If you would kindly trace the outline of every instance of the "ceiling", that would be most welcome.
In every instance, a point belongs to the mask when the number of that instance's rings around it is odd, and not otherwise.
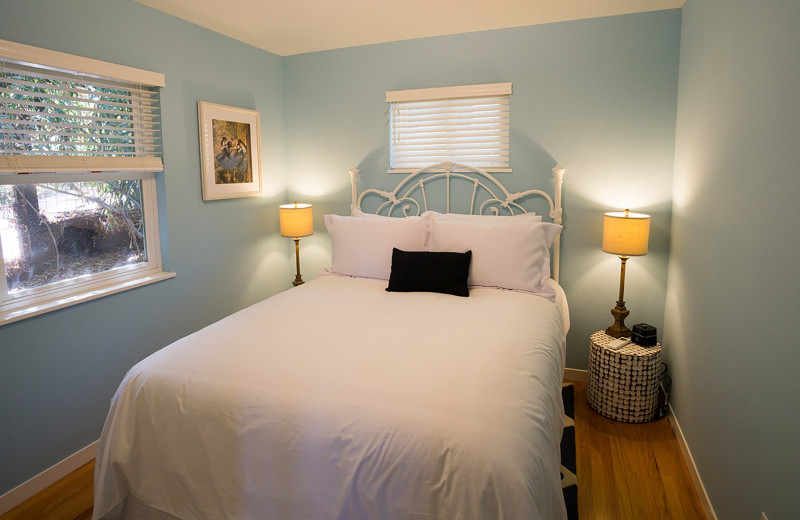
[[[681,7],[686,0],[225,0],[133,0],[140,3],[243,42],[282,56],[385,42],[486,30],[675,8]]]

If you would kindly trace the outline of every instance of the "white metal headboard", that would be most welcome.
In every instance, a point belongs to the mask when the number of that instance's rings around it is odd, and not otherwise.
[[[399,208],[403,216],[419,215],[428,209],[428,193],[425,186],[438,180],[445,183],[445,212],[449,213],[451,206],[451,185],[454,180],[472,183],[471,199],[469,203],[469,214],[484,214],[488,211],[495,215],[506,212],[512,215],[527,212],[520,204],[521,200],[529,196],[540,196],[549,203],[549,217],[557,224],[562,224],[561,189],[565,169],[558,165],[552,169],[555,182],[554,198],[538,188],[514,193],[509,192],[496,178],[482,169],[461,163],[443,162],[421,168],[409,174],[391,191],[369,188],[358,194],[358,168],[350,169],[352,194],[351,213],[357,210],[362,210],[361,204],[365,196],[372,194],[386,200],[378,206],[375,213],[392,216],[395,209]],[[552,255],[552,278],[557,282],[559,277],[560,235],[554,241]]]

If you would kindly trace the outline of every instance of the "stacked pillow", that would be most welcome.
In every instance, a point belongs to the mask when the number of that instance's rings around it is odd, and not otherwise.
[[[326,215],[325,220],[333,245],[331,271],[340,274],[389,280],[389,291],[427,290],[468,296],[467,286],[484,286],[526,291],[554,299],[554,292],[547,282],[550,276],[550,247],[563,226],[541,221],[541,217],[530,213],[513,216],[496,216],[443,214],[429,211],[420,216],[396,218],[354,212],[357,216],[349,217]]]
[[[326,227],[330,235],[332,244],[332,263],[331,270],[336,273],[353,276],[383,279],[388,280],[391,270],[392,250],[396,248],[406,251],[420,251],[424,249],[424,234],[422,217],[418,216],[402,218],[392,218],[373,215],[369,217],[349,217],[328,214],[324,218]]]

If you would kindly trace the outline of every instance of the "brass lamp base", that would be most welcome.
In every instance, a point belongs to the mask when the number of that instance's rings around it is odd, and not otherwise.
[[[296,261],[296,267],[297,271],[295,280],[292,283],[294,287],[304,283],[301,277],[300,271],[299,248],[299,244],[300,238],[293,238],[295,243]]]
[[[624,287],[626,264],[629,256],[620,255],[621,264],[620,281],[619,297],[616,303],[616,307],[610,311],[616,320],[613,325],[606,329],[606,334],[614,338],[627,337],[631,337],[631,330],[624,325],[624,319],[629,315],[629,311],[625,308],[624,293]]]
[[[624,319],[629,315],[629,311],[625,308],[624,301],[617,301],[617,305],[611,312],[615,319],[615,323],[606,329],[605,333],[614,338],[627,337],[631,337],[631,330],[625,326]]]

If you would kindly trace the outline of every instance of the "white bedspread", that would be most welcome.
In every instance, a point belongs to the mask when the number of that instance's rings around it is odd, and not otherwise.
[[[468,298],[428,293],[386,293],[386,281],[325,275],[240,311],[147,357],[129,371],[114,397],[100,442],[96,468],[94,518],[118,518],[127,499],[182,519],[328,519],[555,520],[565,518],[559,471],[559,443],[564,422],[560,392],[564,363],[562,319],[554,303],[527,293],[475,287]]]

